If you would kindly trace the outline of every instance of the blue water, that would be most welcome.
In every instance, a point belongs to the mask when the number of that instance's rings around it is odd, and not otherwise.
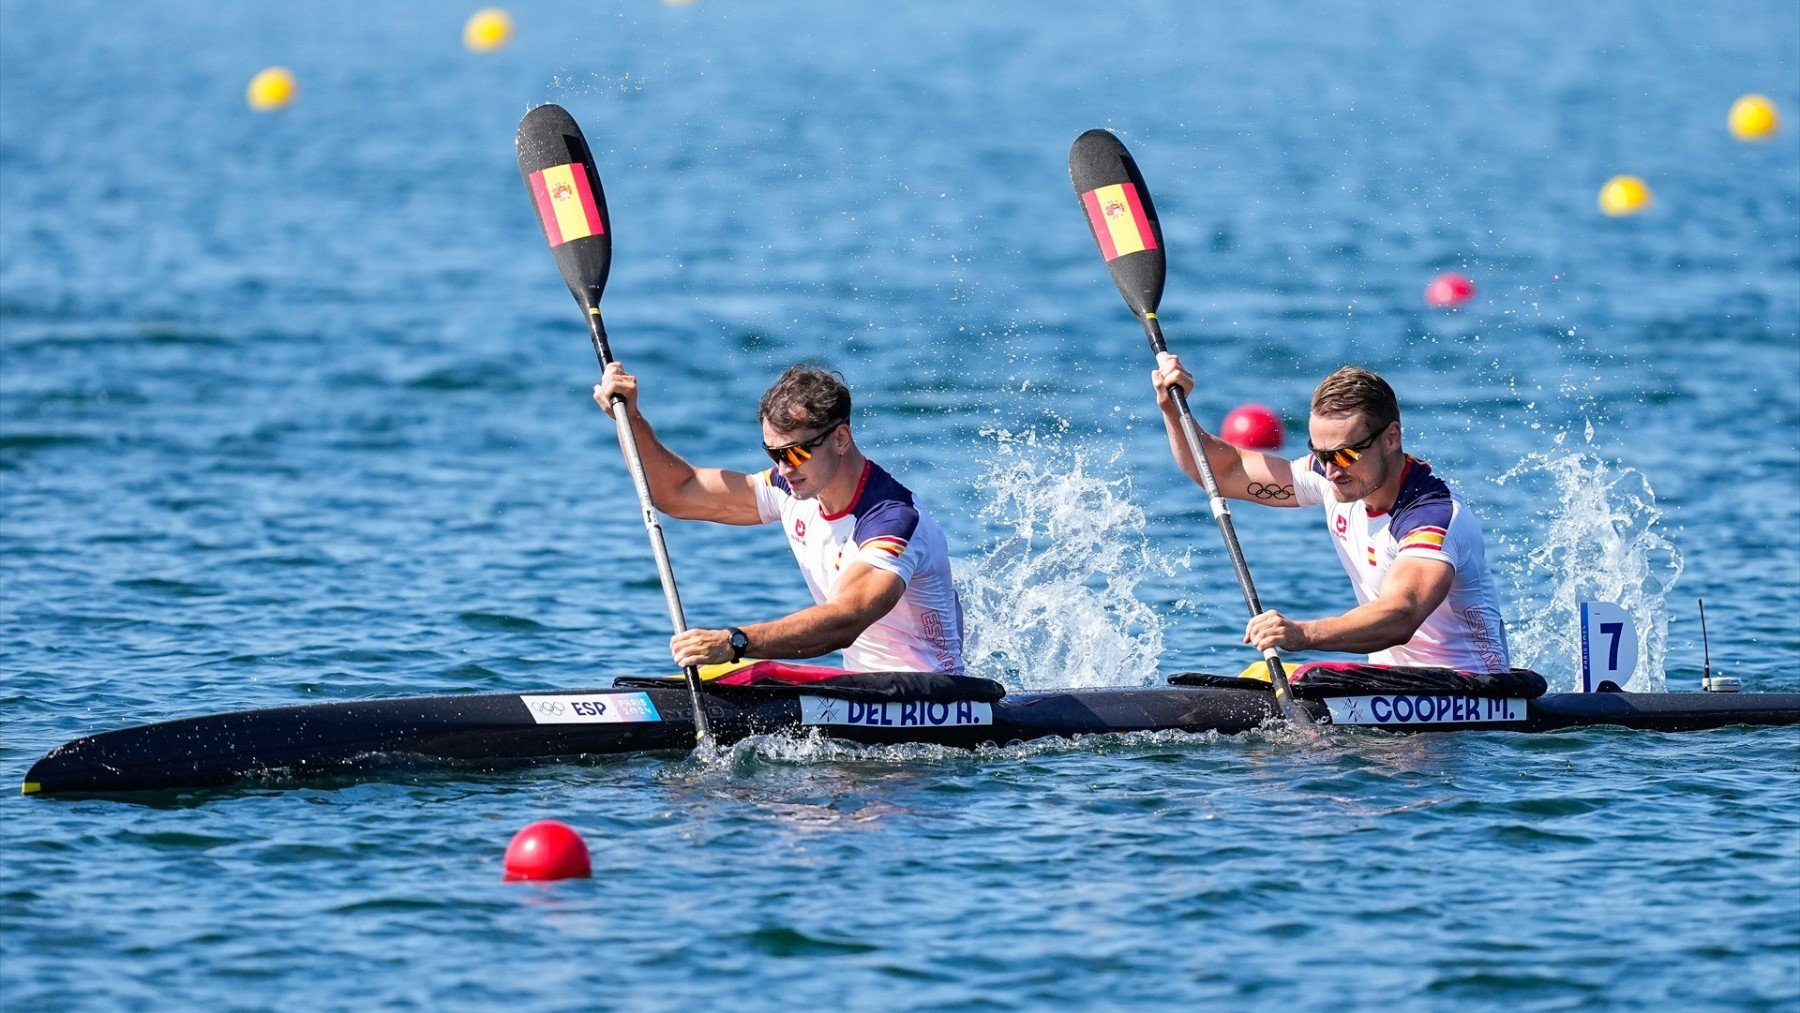
[[[1147,389],[1148,353],[1094,254],[1065,177],[1068,142],[1096,124],[1121,132],[1153,185],[1171,253],[1165,327],[1204,380],[1194,404],[1205,421],[1251,399],[1274,405],[1298,432],[1312,383],[1343,360],[1379,368],[1401,392],[1409,446],[1464,488],[1487,527],[1519,659],[1570,685],[1575,598],[1623,599],[1646,632],[1645,688],[1695,689],[1702,650],[1693,599],[1707,599],[1713,662],[1757,690],[1800,689],[1800,394],[1800,24],[1787,4],[1248,5],[532,4],[508,50],[477,58],[459,46],[462,9],[392,4],[0,4],[0,772],[12,779],[59,741],[147,719],[318,700],[589,685],[668,666],[660,594],[609,426],[588,399],[593,357],[523,195],[511,140],[526,108],[553,99],[582,121],[601,161],[618,242],[606,318],[664,439],[699,462],[756,468],[755,397],[784,364],[817,356],[851,379],[864,448],[917,489],[953,539],[980,668],[1019,686],[1143,683],[1177,670],[1236,671],[1243,608],[1199,495],[1173,470]],[[0,800],[0,994],[8,1007],[973,1007],[1245,1005],[1793,1008],[1800,1003],[1800,735],[1779,729],[1668,736],[1597,730],[1564,735],[1124,737],[963,753],[758,740],[711,765],[676,756],[117,801]],[[672,523],[668,538],[693,623],[714,626],[773,616],[806,600],[777,534]],[[1314,516],[1239,509],[1237,522],[1265,602],[1303,616],[1344,609],[1350,595]],[[523,888],[499,883],[499,853],[520,825],[553,816],[581,828],[597,856],[594,880]],[[1723,128],[1732,99],[1765,91],[1788,117],[1773,143],[1739,144]],[[271,63],[295,69],[301,98],[276,116],[245,109],[244,83]],[[1643,175],[1656,204],[1637,219],[1600,217],[1593,195],[1616,172]],[[1451,268],[1473,276],[1481,296],[1455,313],[1424,308],[1423,286]]]

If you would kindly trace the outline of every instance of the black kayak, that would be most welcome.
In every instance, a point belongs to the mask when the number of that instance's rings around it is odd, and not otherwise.
[[[77,739],[49,751],[26,774],[23,791],[35,795],[92,794],[213,787],[251,779],[284,781],[419,767],[490,768],[596,755],[692,749],[696,739],[689,692],[678,678],[621,678],[609,689],[458,695],[327,703],[253,710],[147,724]],[[864,744],[926,743],[962,748],[1043,738],[1152,731],[1239,734],[1280,718],[1270,688],[1242,679],[1198,675],[1176,676],[1179,685],[1009,692],[989,680],[910,673],[844,676],[838,671],[786,665],[787,670],[830,673],[798,682],[768,680],[742,685],[709,684],[704,703],[721,744],[758,734],[811,732]],[[1800,693],[1544,693],[1538,678],[1537,696],[1492,688],[1449,691],[1429,682],[1342,685],[1298,702],[1315,723],[1403,732],[1496,731],[1535,733],[1602,725],[1661,732],[1800,724]]]

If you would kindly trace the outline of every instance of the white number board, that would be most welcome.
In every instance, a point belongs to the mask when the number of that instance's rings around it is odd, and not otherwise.
[[[1623,688],[1633,675],[1637,664],[1638,648],[1634,625],[1628,613],[1616,603],[1596,602],[1579,602],[1580,679],[1582,692],[1596,692],[1603,681],[1610,681]]]

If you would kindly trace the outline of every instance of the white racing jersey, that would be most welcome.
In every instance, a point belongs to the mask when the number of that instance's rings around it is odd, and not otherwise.
[[[1401,491],[1390,511],[1371,512],[1364,502],[1339,503],[1321,467],[1310,455],[1292,462],[1297,502],[1301,506],[1323,505],[1339,557],[1350,578],[1360,604],[1378,598],[1387,573],[1399,558],[1412,557],[1449,563],[1455,571],[1449,593],[1406,644],[1371,654],[1368,660],[1378,664],[1435,666],[1480,673],[1505,672],[1511,664],[1494,581],[1486,561],[1481,526],[1458,492],[1432,473],[1429,465],[1408,455],[1403,466]]]
[[[780,521],[815,602],[828,601],[845,567],[857,561],[899,576],[906,586],[900,601],[842,652],[844,667],[856,671],[916,671],[962,674],[963,614],[952,580],[947,543],[937,523],[915,505],[913,493],[876,465],[867,462],[851,503],[842,513],[825,514],[817,498],[803,500],[793,497],[789,486],[773,467],[756,475],[755,494],[762,523]]]

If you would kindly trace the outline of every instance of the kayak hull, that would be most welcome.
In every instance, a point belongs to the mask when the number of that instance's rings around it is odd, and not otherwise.
[[[694,744],[693,718],[686,688],[675,685],[519,694],[460,695],[326,703],[245,711],[136,726],[77,739],[51,750],[25,775],[26,794],[98,794],[214,787],[251,779],[290,781],[375,770],[446,766],[494,767],[583,756],[691,749]],[[1043,738],[1148,731],[1236,734],[1254,729],[1279,716],[1272,694],[1254,689],[1162,686],[1016,692],[989,703],[859,703],[804,694],[747,696],[706,694],[715,736],[727,744],[754,734],[810,731],[864,744],[926,743],[961,748]],[[1598,725],[1671,732],[1738,726],[1800,725],[1800,693],[1758,694],[1547,694],[1532,701],[1398,695],[1299,701],[1316,722],[1401,732],[1504,731],[1532,733]]]

